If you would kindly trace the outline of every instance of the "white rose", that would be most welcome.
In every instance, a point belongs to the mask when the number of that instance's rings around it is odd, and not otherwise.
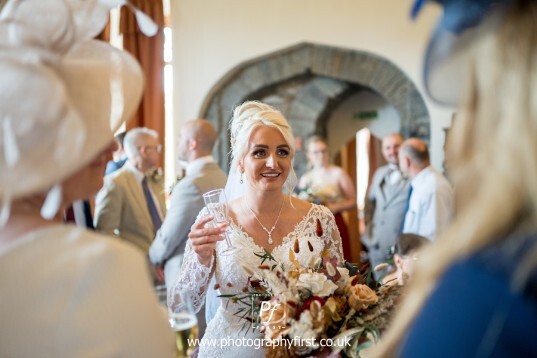
[[[312,317],[308,310],[302,312],[298,321],[292,322],[288,334],[289,338],[293,339],[293,350],[299,355],[305,355],[320,347],[317,341],[320,331],[319,329],[314,329]]]
[[[314,296],[326,297],[330,295],[337,289],[337,285],[328,279],[324,274],[316,273],[304,273],[299,276],[298,281],[296,285],[307,289],[311,291]]]

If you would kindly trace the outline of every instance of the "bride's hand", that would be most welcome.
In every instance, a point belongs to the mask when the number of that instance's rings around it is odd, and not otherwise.
[[[206,266],[209,266],[216,246],[216,242],[224,240],[223,234],[228,225],[225,223],[216,225],[215,227],[206,228],[205,225],[209,222],[213,220],[213,217],[208,216],[202,218],[192,226],[188,236],[193,250],[198,255],[198,259],[200,263]]]

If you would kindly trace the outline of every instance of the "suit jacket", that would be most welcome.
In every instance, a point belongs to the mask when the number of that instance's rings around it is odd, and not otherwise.
[[[191,227],[194,223],[198,214],[205,205],[202,194],[208,191],[224,187],[227,179],[226,175],[218,166],[216,162],[206,162],[200,167],[187,173],[185,177],[177,183],[173,190],[168,213],[149,250],[149,257],[151,262],[156,265],[165,263],[170,259],[174,257],[183,255],[189,232]],[[175,261],[176,268],[175,272],[179,271],[180,265]]]
[[[146,254],[154,238],[155,232],[142,187],[133,173],[127,167],[122,167],[121,169],[105,177],[104,186],[98,194],[96,198],[94,223],[96,229],[105,233],[118,236],[123,239],[130,242],[139,248]],[[150,188],[158,199],[157,205],[159,205],[163,214],[165,213],[165,201],[163,185],[163,178],[160,176],[155,176],[148,181]]]
[[[366,232],[364,234],[362,241],[369,251],[370,260],[373,266],[386,261],[386,256],[391,246],[394,245],[400,233],[409,193],[409,182],[406,178],[402,178],[397,184],[390,184],[387,179],[390,170],[388,165],[377,169],[372,180],[366,202],[365,211]]]

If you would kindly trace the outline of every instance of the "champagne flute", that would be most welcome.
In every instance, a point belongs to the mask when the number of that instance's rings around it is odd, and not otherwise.
[[[204,201],[209,212],[213,217],[216,224],[226,223],[229,224],[229,210],[225,193],[224,189],[216,189],[203,194]],[[232,251],[232,245],[226,228],[224,232],[225,239],[226,243],[226,248],[220,254],[230,254]]]
[[[168,318],[171,328],[175,331],[176,347],[176,358],[184,358],[191,357],[193,352],[196,348],[197,341],[195,341],[198,337],[197,318],[193,308],[192,302],[188,291],[179,289],[174,289],[169,298]]]
[[[157,285],[159,286],[155,286],[155,293],[157,297],[158,301],[163,307],[167,307],[167,287],[164,285]]]

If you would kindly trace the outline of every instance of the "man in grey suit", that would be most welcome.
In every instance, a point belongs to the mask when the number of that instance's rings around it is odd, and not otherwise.
[[[194,223],[198,214],[205,205],[202,194],[211,190],[225,187],[227,176],[219,167],[211,155],[217,137],[217,133],[209,121],[202,119],[197,119],[184,124],[180,130],[177,147],[178,159],[187,163],[185,176],[177,183],[173,189],[168,213],[149,250],[149,257],[152,264],[156,266],[156,272],[164,272],[164,278],[168,291],[172,287],[174,280],[179,273],[182,265],[184,252],[190,229]],[[200,337],[204,334],[206,325],[205,320],[205,310],[203,309],[197,314],[198,320],[198,333]]]
[[[125,148],[128,158],[124,166],[117,171],[105,176],[103,187],[96,197],[94,225],[97,230],[119,237],[132,243],[146,254],[164,217],[166,208],[165,203],[163,178],[156,168],[161,148],[158,138],[158,134],[153,130],[145,128],[136,128],[129,131],[124,140]]]
[[[177,148],[179,160],[187,162],[185,177],[176,184],[173,190],[168,213],[149,250],[149,258],[153,265],[163,267],[166,286],[170,288],[182,265],[184,251],[190,229],[198,214],[205,205],[202,194],[211,190],[225,187],[227,176],[219,167],[211,155],[213,147],[217,137],[217,133],[209,121],[202,119],[197,119],[184,124],[180,130]]]
[[[382,141],[382,153],[388,164],[377,169],[373,177],[368,194],[365,207],[365,218],[366,230],[362,238],[362,242],[368,249],[370,262],[373,268],[379,264],[384,263],[390,258],[389,253],[391,247],[395,244],[400,233],[409,193],[409,182],[402,174],[399,168],[399,149],[404,140],[401,134],[393,133],[384,137]],[[375,279],[379,279],[387,273],[383,271],[378,272],[374,271]]]

